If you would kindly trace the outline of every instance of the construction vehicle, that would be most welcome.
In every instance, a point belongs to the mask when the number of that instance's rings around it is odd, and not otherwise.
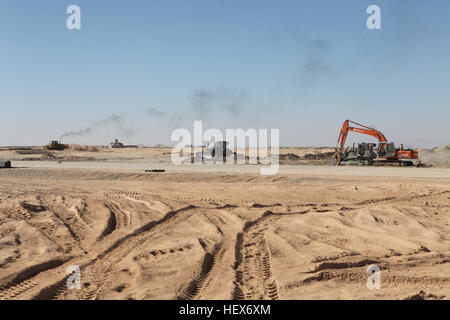
[[[412,166],[416,159],[418,162],[419,152],[412,149],[404,149],[403,144],[398,148],[396,148],[394,143],[387,140],[384,134],[374,128],[367,126],[361,124],[347,119],[343,124],[338,139],[338,146],[333,157],[335,165],[348,164],[357,164],[372,165],[379,164],[383,165],[388,164],[395,164],[408,166]],[[352,148],[344,148],[349,131],[356,132],[372,136],[378,140],[378,148],[375,143],[359,143],[357,147],[353,146]]]
[[[225,159],[230,156],[234,154],[232,150],[228,148],[229,142],[225,141],[211,141],[205,148],[203,152],[203,156],[205,159],[212,160],[216,160]]]
[[[118,139],[115,139],[115,141],[109,144],[109,148],[117,149],[120,148],[136,148],[139,146],[135,145],[126,145],[121,142],[120,143]]]
[[[217,141],[211,140],[207,145],[202,147],[202,151],[196,152],[194,156],[191,160],[199,163],[204,162],[209,162],[207,163],[216,162],[220,162],[218,163],[226,162],[227,157],[232,156],[236,154],[228,147],[229,143],[226,141]]]
[[[49,144],[44,146],[45,149],[48,150],[53,150],[51,151],[58,150],[64,150],[68,148],[69,146],[65,144],[62,144],[58,141],[51,141]]]
[[[111,143],[110,142],[109,148],[124,148],[124,144],[118,141],[120,140],[116,139],[115,140],[115,141]]]

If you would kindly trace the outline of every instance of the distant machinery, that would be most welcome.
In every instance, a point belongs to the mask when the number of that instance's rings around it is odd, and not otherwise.
[[[202,147],[202,151],[196,152],[192,160],[192,161],[201,162],[205,161],[206,162],[225,162],[227,157],[233,156],[235,154],[232,150],[228,148],[228,141],[210,141],[207,145]]]
[[[120,140],[116,139],[115,140],[115,141],[111,143],[110,142],[109,148],[124,148],[124,144],[118,141]]]
[[[48,150],[64,150],[68,148],[69,146],[65,144],[62,144],[58,141],[51,141],[49,144],[44,146],[45,149]]]
[[[135,145],[126,145],[118,141],[120,140],[116,139],[115,140],[115,141],[109,144],[109,148],[137,148],[137,146]]]
[[[228,147],[229,143],[226,141],[219,141],[215,142],[213,141],[208,144],[203,152],[203,156],[206,160],[207,159],[218,161],[216,160],[220,161],[220,158],[225,159],[228,157],[233,155],[235,153],[230,149]]]

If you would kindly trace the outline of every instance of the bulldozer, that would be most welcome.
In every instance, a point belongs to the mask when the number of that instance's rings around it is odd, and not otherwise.
[[[338,139],[338,144],[333,157],[333,164],[336,165],[353,164],[374,165],[388,165],[397,164],[401,166],[410,166],[414,165],[414,162],[418,162],[419,156],[418,151],[411,149],[404,149],[403,144],[398,148],[396,148],[394,143],[387,140],[383,133],[374,128],[349,120],[345,120],[340,131]],[[374,143],[360,143],[356,146],[345,148],[345,144],[348,134],[351,131],[356,132],[374,137],[378,140],[378,146]]]
[[[202,151],[196,152],[194,157],[192,161],[212,163],[218,162],[221,163],[226,162],[226,158],[236,154],[229,148],[228,149],[229,142],[225,141],[216,141],[212,140],[207,145],[202,147]]]
[[[203,156],[205,159],[212,160],[216,160],[225,159],[228,157],[233,155],[235,153],[230,149],[228,148],[229,142],[225,141],[213,141],[208,144],[203,152]]]
[[[65,144],[62,144],[58,141],[51,141],[50,143],[44,146],[44,147],[46,150],[50,150],[54,151],[59,150],[59,151],[67,149],[69,146]]]

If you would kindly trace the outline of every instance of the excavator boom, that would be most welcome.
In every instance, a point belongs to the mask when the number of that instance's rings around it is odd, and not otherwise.
[[[358,123],[350,120],[346,120],[343,125],[338,139],[338,146],[343,150],[349,131],[352,131],[372,136],[376,138],[379,142],[385,143],[388,141],[387,140],[383,134],[379,131],[375,129]],[[362,128],[354,127],[353,127],[349,125],[351,123],[360,127]]]

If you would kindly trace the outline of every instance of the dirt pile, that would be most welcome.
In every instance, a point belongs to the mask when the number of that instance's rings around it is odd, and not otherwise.
[[[312,153],[307,153],[302,156],[292,153],[280,154],[279,159],[280,157],[280,161],[290,161],[309,160],[307,161],[316,160],[332,160],[334,153],[335,152],[314,152]]]
[[[301,157],[297,155],[292,153],[288,153],[286,154],[280,154],[279,157],[280,160],[288,160],[293,161],[301,159],[299,158]]]
[[[71,151],[75,151],[92,152],[97,152],[101,150],[101,147],[92,146],[84,145],[72,144],[70,145],[69,146],[69,150]]]
[[[21,149],[15,150],[16,153],[20,155],[31,155],[42,154],[46,154],[50,153],[46,150],[44,149],[38,149],[25,148]]]
[[[422,163],[437,165],[450,166],[450,144],[447,144],[447,145],[439,147],[435,147],[431,149],[420,150],[419,154],[419,158]]]
[[[334,152],[325,152],[321,153],[311,153],[305,154],[303,158],[307,160],[332,160],[333,158]]]

